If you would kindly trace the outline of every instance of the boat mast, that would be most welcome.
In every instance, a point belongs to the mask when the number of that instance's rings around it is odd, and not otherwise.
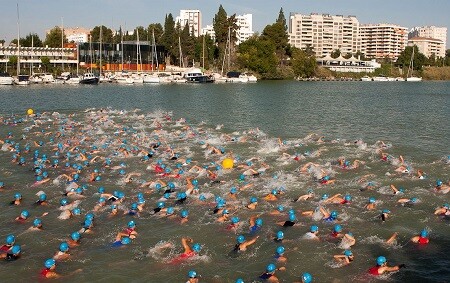
[[[139,35],[139,31],[140,30],[136,29],[137,37],[137,43],[136,41],[137,47],[137,71],[139,74],[139,69],[143,70],[142,69],[142,60],[140,50]]]
[[[17,28],[18,32],[17,37],[17,47],[18,45],[17,52],[17,77],[20,73],[20,33],[19,16],[19,7],[17,2]]]
[[[204,70],[205,68],[205,37],[207,33],[206,32],[203,36],[202,51],[202,66]]]
[[[181,42],[180,35],[179,38],[179,61],[180,67],[185,67],[183,66],[182,65],[183,61],[182,60],[182,55]]]
[[[122,50],[121,55],[121,67],[123,73],[124,67],[124,61],[123,63],[124,57],[123,42],[123,32],[121,27],[120,26],[121,38],[121,52]]]
[[[64,71],[64,55],[63,51],[64,53],[63,47],[64,49],[64,30],[63,17],[61,17],[62,23],[62,30],[61,47],[61,53],[62,67],[62,71]]]
[[[102,29],[103,25],[101,25],[100,28],[100,39],[99,54],[100,58],[99,65],[99,76],[103,75],[102,74]]]
[[[230,65],[231,49],[231,27],[228,27],[228,54],[227,67],[227,71],[231,70],[230,69]]]
[[[31,59],[30,72],[30,76],[33,75],[33,68],[34,52],[34,34],[32,34],[32,39],[31,54]]]
[[[152,72],[153,70],[153,66],[154,62],[153,60],[155,57],[157,69],[159,72],[159,65],[157,52],[156,47],[155,35],[154,34],[154,29],[152,29]]]
[[[77,66],[76,64],[77,70],[77,78],[79,75],[79,42],[77,42],[77,56],[76,54],[77,58]]]
[[[89,38],[89,42],[90,56],[90,72],[92,72],[92,55],[93,57],[92,48],[92,37],[90,34]]]

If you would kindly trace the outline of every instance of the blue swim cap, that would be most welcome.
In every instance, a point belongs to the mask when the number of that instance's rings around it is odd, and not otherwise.
[[[379,256],[376,261],[378,266],[380,266],[386,263],[387,261],[385,257],[383,256]]]
[[[101,180],[101,176],[96,176],[95,179],[95,181],[100,181]]]
[[[285,252],[285,248],[282,246],[278,246],[276,250],[276,253],[281,255],[282,254]]]
[[[38,182],[43,180],[43,177],[41,176],[37,176],[36,178],[36,182],[37,180]]]
[[[191,278],[196,278],[197,274],[196,271],[192,270],[191,269],[188,273],[188,277]]]
[[[91,222],[94,218],[94,214],[92,213],[88,213],[87,215],[86,213],[85,219],[91,220]]]
[[[74,241],[78,241],[79,240],[81,236],[79,232],[77,230],[75,233],[74,231],[71,235],[71,239]]]
[[[121,243],[124,245],[127,245],[131,243],[131,239],[128,237],[124,237],[121,239]]]
[[[206,198],[202,193],[199,197],[199,200],[204,201],[206,200]]]
[[[195,179],[191,181],[192,185],[197,186],[198,185],[198,181],[199,180]]]
[[[327,181],[331,178],[327,175],[323,177],[324,182],[325,181]]]
[[[275,195],[279,194],[278,193],[277,189],[272,189],[271,194]]]
[[[377,200],[373,197],[370,197],[369,199],[369,203],[375,203],[376,201]]]
[[[21,216],[25,218],[28,218],[29,216],[29,212],[27,210],[23,210],[21,213]]]
[[[41,202],[46,200],[47,197],[45,193],[43,193],[39,195],[39,199]]]
[[[107,201],[106,200],[104,197],[100,197],[99,199],[99,203],[103,203]]]
[[[67,242],[62,242],[59,247],[60,251],[63,252],[67,252],[69,250],[69,246],[68,246]]]
[[[186,218],[188,215],[189,214],[187,210],[182,210],[181,212],[181,216],[182,218]]]
[[[295,214],[289,214],[289,221],[293,222],[297,219],[296,218]]]
[[[99,187],[98,189],[98,193],[103,194],[105,192],[105,188],[103,187]]]
[[[310,232],[312,232],[313,233],[318,231],[318,226],[314,225],[313,224],[310,228]]]
[[[136,225],[134,221],[132,220],[128,222],[128,227],[131,228],[135,228]]]
[[[237,238],[237,242],[240,244],[244,243],[245,241],[245,237],[243,235],[239,235]]]
[[[118,194],[118,198],[122,199],[123,198],[125,197],[125,193],[121,191],[119,191]]]
[[[140,191],[137,195],[137,198],[144,198],[144,194],[141,192]]]
[[[321,199],[324,200],[328,199],[328,194],[323,194]]]
[[[347,201],[351,201],[352,197],[349,195],[345,195],[344,200]]]
[[[354,254],[349,250],[345,250],[344,253],[345,256],[351,256]]]
[[[256,203],[257,202],[257,198],[255,197],[251,197],[250,199],[250,203]]]
[[[168,207],[166,211],[166,214],[170,215],[174,213],[174,208],[172,207]]]
[[[284,232],[282,231],[278,231],[277,234],[277,239],[283,239],[284,237]]]
[[[155,183],[155,188],[158,190],[160,190],[162,186],[160,185],[162,184],[157,183],[156,185]]]
[[[80,215],[81,213],[81,212],[80,208],[77,207],[73,209],[72,212],[73,215]]]
[[[443,185],[443,182],[442,181],[438,179],[436,182],[436,186],[438,186],[438,187]]]
[[[20,253],[21,252],[21,248],[20,245],[14,245],[11,250],[12,254],[15,255]]]
[[[165,204],[165,203],[161,201],[162,202],[158,202],[157,205],[158,208],[164,208]]]
[[[303,273],[302,275],[302,279],[303,283],[311,283],[312,281],[312,275],[309,273]]]
[[[15,199],[21,199],[22,197],[23,196],[19,193],[15,193],[14,196]]]
[[[64,198],[60,200],[60,205],[63,206],[67,205],[68,204],[68,200],[65,198]]]
[[[12,245],[15,241],[15,236],[11,234],[7,236],[6,239],[6,244],[8,245]]]
[[[426,238],[428,235],[428,233],[426,229],[423,229],[421,232],[420,236],[423,238]]]
[[[232,217],[231,221],[233,224],[237,224],[240,220],[239,217],[235,216],[233,217]]]
[[[342,231],[342,229],[341,225],[337,224],[334,226],[334,232],[337,232],[338,233]]]
[[[34,219],[33,224],[34,227],[37,227],[42,224],[42,222],[39,218],[35,218],[37,219]]]
[[[383,209],[382,212],[383,214],[387,213],[386,214],[390,213],[390,210],[386,209]]]
[[[44,264],[47,269],[49,269],[56,264],[56,261],[54,259],[50,258],[51,259],[47,259],[45,262],[45,264]]]
[[[297,212],[293,209],[291,209],[287,212],[290,214],[294,214]]]
[[[283,205],[278,205],[277,208],[278,211],[280,212],[284,211],[284,209]]]
[[[126,173],[124,169],[121,169],[119,172],[120,175],[125,175],[125,173]]]
[[[138,204],[136,203],[132,203],[131,206],[131,210],[137,210],[138,208]]]
[[[171,171],[172,170],[168,167],[166,168],[165,169],[165,173],[170,173]]]
[[[333,219],[336,219],[338,215],[339,214],[335,211],[332,211],[330,215]]]
[[[170,193],[169,192],[165,192],[167,193],[164,193],[163,197],[167,199],[171,198],[170,197]]]
[[[4,186],[4,182],[0,182],[0,187],[3,187]]]
[[[269,273],[271,273],[275,271],[276,269],[276,268],[275,264],[268,264],[266,268],[266,271]]]
[[[237,283],[244,283],[243,279],[239,278],[234,282]]]
[[[232,187],[230,191],[231,194],[236,194],[237,192],[237,188],[236,187]]]
[[[264,221],[260,218],[257,218],[255,221],[256,226],[262,226],[263,222]]]
[[[222,212],[222,215],[229,214],[229,211],[226,209],[225,208]]]
[[[194,245],[193,243],[192,250],[197,253],[201,251],[201,245],[199,243],[195,243]]]
[[[83,227],[84,225],[85,228],[89,228],[92,224],[92,220],[90,219],[85,219]]]
[[[414,203],[418,202],[418,198],[414,197],[410,199],[410,202]]]

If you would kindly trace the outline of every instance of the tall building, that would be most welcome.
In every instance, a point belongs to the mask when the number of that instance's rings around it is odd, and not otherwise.
[[[180,24],[182,28],[188,25],[191,33],[192,34],[197,37],[200,36],[201,30],[201,12],[198,10],[180,10],[180,15],[176,17],[176,23],[180,23]]]
[[[408,37],[408,30],[407,28],[392,24],[365,24],[360,26],[361,51],[367,58],[378,59],[389,58],[395,61],[407,45]]]
[[[201,35],[206,35],[206,34],[210,36],[214,42],[215,40],[215,33],[213,25],[207,25],[206,27],[201,29]]]
[[[444,50],[446,50],[447,31],[447,27],[426,26],[424,27],[416,27],[411,30],[408,35],[408,38],[411,39],[415,37],[437,39],[443,42],[444,46]]]
[[[236,32],[237,41],[236,42],[237,45],[249,39],[254,33],[252,29],[252,14],[243,14],[245,15],[240,15],[236,16],[237,23],[236,21],[236,23],[239,28]]]
[[[74,28],[64,28],[64,33],[66,37],[68,42],[83,43],[88,41],[90,33],[90,30],[83,28],[78,27]]]
[[[332,16],[327,14],[316,14],[304,15],[296,13],[291,13],[289,19],[289,41],[292,46],[302,49],[306,49],[307,47],[311,47],[315,53],[317,57],[322,57],[333,52],[338,48],[343,55],[350,53],[353,54],[360,50],[359,31],[359,22],[355,16],[349,16],[345,17],[341,15]]]
[[[438,39],[433,38],[419,37],[413,37],[408,40],[408,46],[412,46],[416,45],[418,48],[419,52],[423,54],[427,57],[429,57],[433,55],[436,57],[441,57],[441,58],[445,57],[445,53],[446,51],[444,42]]]

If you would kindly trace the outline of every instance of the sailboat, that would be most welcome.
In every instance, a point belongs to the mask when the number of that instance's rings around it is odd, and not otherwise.
[[[413,76],[413,72],[414,68],[413,69],[414,55],[415,48],[413,45],[413,49],[408,70],[406,81],[411,82],[415,82],[422,81],[422,79],[421,77],[417,77]]]
[[[95,76],[92,72],[86,72],[82,77],[80,81],[80,84],[82,84],[97,85],[99,82],[99,78]],[[90,68],[92,71],[92,48],[91,35],[89,44],[90,48]]]
[[[29,76],[27,75],[20,75],[20,31],[19,12],[19,7],[17,2],[17,25],[18,31],[17,42],[18,46],[17,63],[17,77],[14,81],[15,84],[18,85],[24,86],[29,85]]]

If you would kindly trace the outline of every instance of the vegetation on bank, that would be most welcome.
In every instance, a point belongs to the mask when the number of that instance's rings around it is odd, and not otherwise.
[[[237,29],[236,14],[229,16],[221,4],[218,11],[214,16],[213,21],[215,36],[215,41],[208,34],[195,37],[191,32],[188,25],[182,26],[175,22],[172,14],[167,14],[163,26],[159,23],[151,23],[147,27],[137,26],[131,34],[121,28],[116,32],[105,26],[95,26],[90,33],[92,42],[100,42],[100,34],[103,42],[118,44],[122,41],[136,41],[139,33],[139,40],[152,42],[154,37],[156,44],[164,46],[165,52],[165,60],[167,65],[192,66],[193,62],[197,65],[214,72],[245,71],[253,73],[261,79],[271,79],[316,78],[342,77],[358,79],[365,75],[376,76],[405,77],[409,64],[413,48],[415,48],[414,57],[414,73],[426,79],[450,80],[449,67],[443,66],[450,66],[450,49],[446,51],[446,58],[437,58],[433,55],[429,59],[419,52],[417,46],[407,47],[400,55],[396,62],[391,62],[388,58],[381,61],[381,67],[371,74],[361,73],[336,73],[318,65],[314,54],[314,50],[309,46],[302,50],[289,45],[286,20],[282,7],[275,21],[264,28],[261,34],[257,34],[239,45],[236,45],[236,33]],[[61,42],[67,43],[67,38],[62,39],[62,30],[57,26],[50,30],[43,42],[36,33],[32,33],[20,39],[20,45],[29,47],[33,46],[38,47],[46,46],[53,47],[61,47]],[[341,55],[345,58],[355,57],[367,60],[362,53],[350,54],[341,54],[340,50],[334,50],[330,56],[336,58]],[[61,70],[52,66],[45,56],[42,60],[42,66],[49,72],[61,72]],[[17,57],[11,56],[8,63],[9,67],[14,70],[17,62]],[[17,44],[17,38],[10,43]]]

